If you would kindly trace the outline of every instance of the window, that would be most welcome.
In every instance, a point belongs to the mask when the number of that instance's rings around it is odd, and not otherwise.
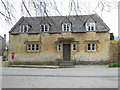
[[[62,31],[67,32],[71,31],[71,24],[69,23],[65,23],[63,24],[62,25]]]
[[[87,44],[87,50],[90,51],[96,51],[96,44]]]
[[[29,48],[27,49],[28,51],[31,50],[31,45],[26,46]]]
[[[89,31],[95,31],[95,23],[94,22],[92,23],[86,23],[86,30]]]
[[[76,51],[77,49],[77,45],[75,44],[73,44],[73,51]]]
[[[27,51],[39,51],[39,44],[28,44],[27,47]]]
[[[47,24],[42,24],[41,26],[41,30],[42,32],[46,32],[49,31],[49,25]]]
[[[61,51],[61,44],[58,44],[57,47],[57,51]]]
[[[27,25],[21,25],[20,28],[19,32],[28,32],[29,26]]]

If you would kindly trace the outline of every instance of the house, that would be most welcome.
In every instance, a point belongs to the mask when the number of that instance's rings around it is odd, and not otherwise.
[[[6,43],[6,35],[4,35],[4,39],[0,34],[0,56],[2,56],[5,49]]]
[[[13,27],[9,32],[9,46],[8,57],[10,62],[12,61],[15,63],[36,63],[49,62],[53,63],[65,61],[72,61],[76,63],[83,64],[104,64],[108,62],[110,57],[109,53],[110,43],[110,32],[109,34],[110,29],[109,28],[97,14],[92,14],[90,15],[86,15],[68,16],[64,16],[34,17],[21,17],[21,18]]]

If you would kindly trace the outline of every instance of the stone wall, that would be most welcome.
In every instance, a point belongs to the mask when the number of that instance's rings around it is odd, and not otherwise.
[[[25,62],[30,63],[30,62],[34,63],[39,62],[37,63],[46,62],[52,62],[57,60],[58,59],[62,59],[63,61],[63,49],[60,51],[56,51],[56,46],[55,42],[59,40],[57,39],[61,37],[66,38],[74,38],[76,42],[65,42],[61,42],[61,48],[63,48],[63,44],[67,44],[69,43],[71,45],[70,50],[70,59],[72,60],[76,60],[78,62],[96,62],[104,62],[109,61],[109,53],[110,43],[109,32],[107,33],[99,33],[91,32],[87,32],[85,33],[71,33],[53,34],[44,33],[42,34],[43,35],[39,34],[30,35],[28,34],[10,35],[9,45],[8,58],[9,61],[20,62]],[[27,52],[26,49],[27,44],[26,41],[31,41],[35,42],[36,41],[40,41],[40,51],[38,52]],[[91,40],[98,41],[97,44],[97,51],[93,52],[88,52],[86,48],[87,48],[87,42],[85,41],[89,41]],[[73,51],[72,46],[75,43],[77,44],[77,51]],[[14,60],[11,59],[11,55],[13,51],[15,56]]]
[[[110,46],[110,58],[111,62],[117,62],[119,60],[120,62],[120,40],[117,41],[113,40],[112,39]]]
[[[3,54],[3,52],[5,48],[5,42],[4,38],[0,36],[0,56],[4,55]]]

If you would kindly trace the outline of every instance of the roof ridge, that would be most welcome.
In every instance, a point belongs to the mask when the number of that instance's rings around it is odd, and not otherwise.
[[[79,15],[69,15],[57,16],[38,16],[26,17],[23,18],[40,18],[44,17],[42,18],[47,17],[68,17],[81,16],[92,16],[96,14],[95,12],[95,14],[91,14]]]

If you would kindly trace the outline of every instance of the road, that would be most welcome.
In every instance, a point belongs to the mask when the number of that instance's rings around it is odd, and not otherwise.
[[[106,66],[79,66],[75,68],[60,68],[56,69],[32,68],[5,68],[5,66],[2,70],[3,77],[1,78],[3,79],[2,86],[4,88],[118,88],[118,68],[109,68]]]
[[[2,89],[2,56],[0,56],[0,89]]]

